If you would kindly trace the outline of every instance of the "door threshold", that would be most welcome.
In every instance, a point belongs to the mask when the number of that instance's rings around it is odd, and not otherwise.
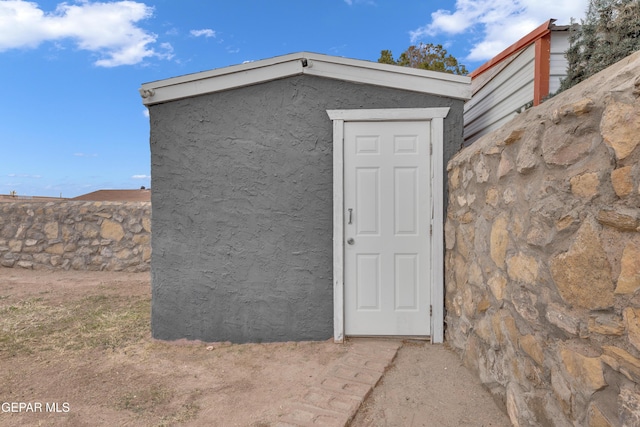
[[[431,336],[422,336],[400,335],[395,335],[397,336],[391,335],[348,335],[345,339],[376,339],[399,340],[422,341],[431,341]]]

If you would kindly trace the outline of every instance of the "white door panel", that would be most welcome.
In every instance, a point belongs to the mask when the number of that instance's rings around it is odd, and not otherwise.
[[[345,333],[349,335],[401,335],[426,336],[430,334],[430,291],[429,287],[430,267],[430,165],[429,150],[430,122],[346,122],[344,129],[344,233],[345,281],[344,285]]]

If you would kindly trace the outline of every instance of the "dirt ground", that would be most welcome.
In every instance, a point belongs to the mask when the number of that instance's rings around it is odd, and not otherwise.
[[[331,341],[233,345],[229,343],[163,342],[151,339],[149,331],[150,286],[148,273],[76,272],[50,272],[0,268],[0,426],[172,426],[247,426],[262,427],[276,425],[287,405],[301,398],[309,386],[348,353],[350,343],[338,345]],[[405,342],[395,362],[363,405],[352,426],[509,426],[508,419],[474,377],[461,365],[457,356],[443,346]]]

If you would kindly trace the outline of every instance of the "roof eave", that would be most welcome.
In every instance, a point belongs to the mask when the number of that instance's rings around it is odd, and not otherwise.
[[[492,68],[514,54],[522,50],[547,34],[551,31],[552,26],[556,19],[550,19],[531,32],[526,35],[504,50],[469,74],[472,79]]]
[[[306,52],[302,52],[273,58],[142,84],[139,90],[146,106],[260,83],[302,74],[324,77],[427,93],[465,100],[471,97],[470,81],[469,77],[390,65],[330,56]]]

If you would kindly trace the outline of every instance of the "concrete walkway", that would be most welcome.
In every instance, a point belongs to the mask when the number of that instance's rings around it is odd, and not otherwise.
[[[310,427],[314,426],[333,427],[342,427],[348,425],[355,415],[362,403],[379,381],[392,362],[403,343],[399,340],[358,339],[352,342],[349,352],[331,367],[327,371],[307,392],[301,401],[288,404],[285,409],[286,413],[280,419],[277,427]]]
[[[276,425],[280,427],[344,426],[363,427],[386,426],[436,426],[440,427],[477,426],[507,427],[512,425],[503,409],[498,407],[488,391],[481,385],[479,379],[463,366],[458,355],[443,345],[434,345],[424,342],[403,342],[399,340],[369,339],[350,340],[350,348],[346,355],[327,368],[326,372],[309,389],[300,401],[290,402],[284,406],[285,413]]]

